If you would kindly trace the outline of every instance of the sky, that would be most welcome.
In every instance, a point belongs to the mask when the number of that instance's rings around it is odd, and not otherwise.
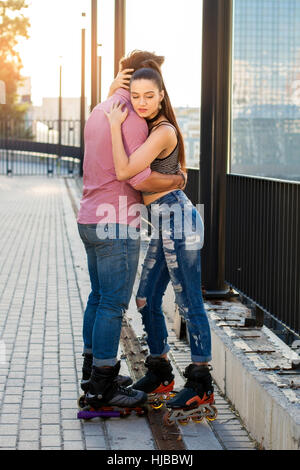
[[[173,106],[200,106],[202,0],[146,0],[126,0],[126,54],[135,49],[149,50],[165,57],[165,62],[162,69],[165,81]],[[35,105],[40,105],[43,97],[57,97],[59,88],[59,64],[61,59],[62,67],[62,95],[66,97],[80,96],[81,58],[81,28],[86,27],[87,56],[86,75],[86,94],[90,102],[90,44],[91,40],[90,21],[91,0],[28,0],[29,8],[24,12],[31,20],[30,40],[21,40],[18,47],[24,66],[22,72],[24,76],[30,76],[32,81],[32,100]],[[102,100],[106,98],[114,73],[114,0],[98,0],[98,33],[99,53],[102,57]],[[86,21],[83,27],[81,12],[86,12]]]

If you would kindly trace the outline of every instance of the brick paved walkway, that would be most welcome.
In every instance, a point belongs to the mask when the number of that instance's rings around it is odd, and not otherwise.
[[[82,423],[76,419],[77,408],[76,403],[79,392],[79,385],[82,361],[82,346],[81,329],[83,308],[74,267],[66,223],[73,224],[72,233],[76,225],[64,180],[35,177],[7,178],[0,177],[0,323],[0,413],[0,449],[130,449],[139,435],[141,448],[153,449],[150,430],[144,417],[138,421],[133,417],[126,420],[126,437],[114,431],[118,424],[112,420],[108,425],[102,421]],[[82,250],[80,239],[76,233],[77,248]],[[86,263],[84,253],[80,251],[83,267]]]

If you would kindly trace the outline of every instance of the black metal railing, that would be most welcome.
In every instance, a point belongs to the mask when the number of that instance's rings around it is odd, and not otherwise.
[[[252,301],[265,312],[281,322],[296,334],[300,335],[300,183],[231,174],[227,174],[226,217],[226,281],[233,287]]]
[[[78,174],[79,170],[81,153],[80,144],[80,120],[61,120],[61,127],[58,120],[27,120],[4,120],[0,121],[0,174],[29,175],[37,175],[50,174],[63,175]]]
[[[187,172],[188,174],[188,181],[184,192],[194,205],[200,203],[199,197],[200,197],[199,193],[200,189],[199,173],[199,169],[193,168],[188,168]]]
[[[247,303],[257,314],[257,309],[261,310],[264,316],[264,323],[271,328],[285,341],[289,343],[300,335],[300,183],[282,180],[231,174],[226,174],[226,238],[225,261],[225,280],[235,290],[241,294],[241,299]],[[194,204],[201,203],[199,196],[200,177],[198,169],[188,169],[188,183],[185,191],[187,195]],[[205,223],[205,239],[208,244],[210,238]]]

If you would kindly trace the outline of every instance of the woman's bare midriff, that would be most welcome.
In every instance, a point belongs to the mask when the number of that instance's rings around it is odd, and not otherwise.
[[[161,192],[149,195],[143,195],[143,201],[145,205],[148,205],[156,200],[169,193],[175,190],[173,188],[172,190],[164,191],[166,192]]]

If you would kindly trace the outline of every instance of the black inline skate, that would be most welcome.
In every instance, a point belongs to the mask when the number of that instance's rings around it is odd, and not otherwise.
[[[92,367],[92,373],[90,378],[88,391],[85,396],[85,406],[77,415],[79,419],[90,419],[96,417],[101,417],[105,418],[112,417],[124,417],[130,415],[133,410],[140,416],[144,415],[146,410],[141,406],[147,401],[147,396],[144,392],[135,390],[130,388],[121,387],[116,379],[120,369],[120,360],[115,366],[103,367]]]
[[[148,370],[145,376],[136,382],[133,386],[137,390],[141,390],[148,394],[148,402],[152,408],[157,409],[161,408],[165,402],[173,396],[174,396],[173,390],[174,386],[174,376],[172,372],[172,366],[169,360],[167,360],[161,357],[156,357],[148,356],[145,361],[145,366]]]
[[[215,420],[217,416],[217,410],[214,405],[214,389],[212,383],[212,379],[209,366],[190,364],[185,370],[184,375],[187,379],[185,386],[175,397],[165,403],[168,409],[168,410],[164,416],[164,423],[167,425],[178,423],[183,425],[188,424],[189,420],[196,422],[200,422],[205,418],[209,421]]]
[[[93,355],[89,353],[83,353],[82,355],[84,358],[82,369],[82,378],[80,384],[82,390],[83,390],[84,394],[79,397],[78,402],[78,406],[80,410],[86,406],[85,400],[86,394],[88,392],[90,379],[92,371],[93,359]],[[125,387],[132,385],[133,381],[129,376],[125,376],[118,374],[115,380],[120,386]]]

